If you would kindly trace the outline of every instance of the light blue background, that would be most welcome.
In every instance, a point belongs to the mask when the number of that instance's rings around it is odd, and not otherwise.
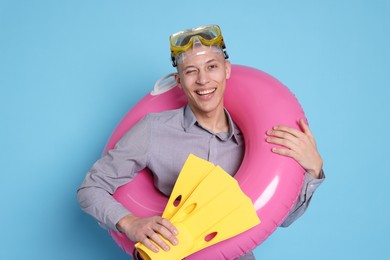
[[[10,1],[1,0],[0,5],[0,182],[1,227],[0,259],[70,259],[119,260],[128,258],[105,231],[99,228],[92,219],[80,210],[76,201],[76,190],[89,168],[99,157],[109,136],[128,109],[150,90],[157,79],[173,70],[169,61],[168,35],[181,29],[216,23],[222,27],[232,63],[252,66],[263,70],[278,78],[295,93],[305,110],[324,160],[327,179],[314,196],[311,207],[303,217],[287,229],[279,229],[255,251],[259,259],[389,259],[390,207],[388,185],[389,168],[388,164],[390,95],[390,0],[275,1],[211,1],[207,0],[187,1],[74,1]]]

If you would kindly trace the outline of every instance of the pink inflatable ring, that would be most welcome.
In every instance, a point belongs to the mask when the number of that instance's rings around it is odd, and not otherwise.
[[[251,199],[262,223],[243,233],[190,255],[185,259],[234,259],[253,249],[264,241],[283,222],[299,195],[303,181],[304,171],[302,167],[292,159],[275,154],[271,152],[271,145],[265,142],[266,131],[277,125],[285,125],[299,129],[297,123],[300,118],[304,118],[304,113],[296,98],[286,87],[273,77],[257,69],[238,65],[232,65],[231,77],[227,82],[225,97],[225,106],[244,135],[245,143],[245,155],[240,168],[235,177],[244,193]],[[117,189],[113,196],[134,214],[140,217],[161,215],[164,209],[168,199],[154,188],[151,176],[146,169],[139,173],[133,181]],[[127,114],[115,130],[109,140],[104,152],[111,150],[122,135],[144,116],[148,113],[178,108],[186,104],[187,100],[182,90],[177,87],[173,87],[160,94],[150,93],[137,103]],[[110,234],[119,246],[129,255],[133,255],[134,243],[123,234],[110,230]]]

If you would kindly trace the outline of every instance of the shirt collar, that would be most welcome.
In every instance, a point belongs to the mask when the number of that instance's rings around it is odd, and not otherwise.
[[[229,126],[229,133],[224,133],[216,134],[203,127],[197,120],[191,109],[188,104],[184,107],[183,118],[183,127],[186,132],[192,127],[195,125],[214,135],[223,141],[231,140],[229,139],[233,138],[236,143],[240,145],[240,141],[242,139],[237,136],[242,134],[239,129],[233,121],[228,111],[224,108],[225,113],[227,117]]]

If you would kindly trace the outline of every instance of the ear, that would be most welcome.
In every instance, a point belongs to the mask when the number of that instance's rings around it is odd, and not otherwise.
[[[182,88],[180,82],[181,82],[180,78],[179,73],[175,73],[174,76],[175,80],[178,85],[179,88]]]
[[[226,79],[229,79],[231,74],[231,65],[230,61],[226,60],[228,61],[225,61],[225,71]]]

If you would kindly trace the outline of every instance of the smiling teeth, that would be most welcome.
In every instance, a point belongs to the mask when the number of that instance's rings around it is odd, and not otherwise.
[[[202,95],[206,95],[211,93],[215,91],[216,90],[214,87],[214,89],[199,91],[197,91],[197,94]]]

